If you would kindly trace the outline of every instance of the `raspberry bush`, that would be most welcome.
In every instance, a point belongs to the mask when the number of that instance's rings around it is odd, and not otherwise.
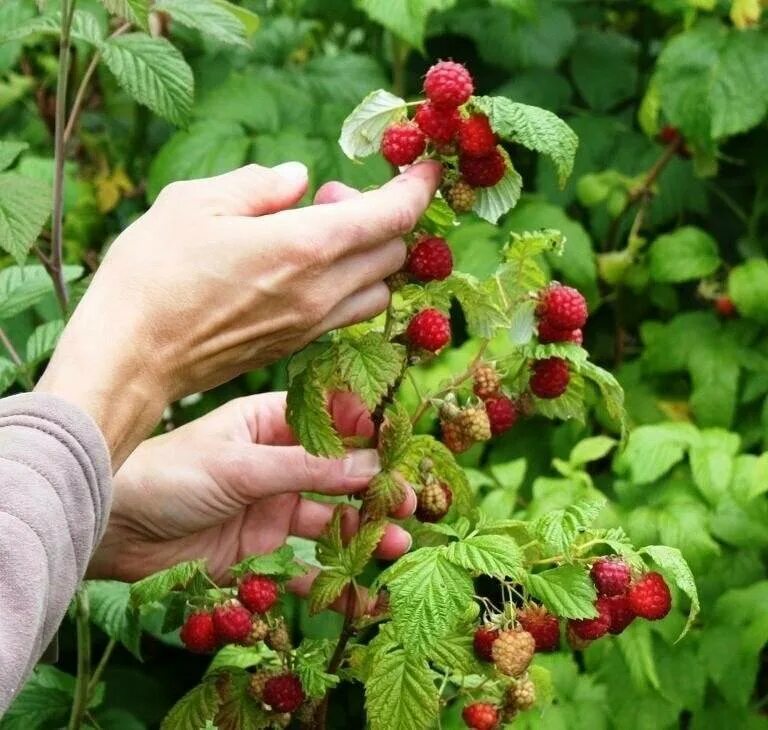
[[[288,388],[292,429],[312,453],[334,456],[349,444],[335,433],[325,408],[326,394],[354,389],[374,414],[383,469],[359,500],[364,526],[351,541],[342,540],[340,509],[319,544],[291,537],[288,546],[232,566],[232,580],[215,586],[203,562],[185,563],[133,585],[89,580],[72,608],[80,642],[68,625],[62,630],[60,665],[41,665],[0,727],[191,728],[354,727],[457,730],[471,725],[528,728],[759,728],[764,724],[765,487],[768,293],[764,164],[768,39],[759,2],[531,3],[360,1],[296,2],[3,0],[0,4],[0,247],[8,255],[0,265],[1,386],[30,389],[66,318],[108,241],[174,180],[216,174],[246,162],[306,161],[319,183],[333,177],[360,188],[381,184],[397,166],[428,158],[443,164],[441,192],[408,239],[409,263],[390,280],[394,303],[385,317],[330,335],[287,362],[173,406],[162,425],[169,430],[240,394]],[[407,482],[418,491],[416,514],[402,522],[415,539],[411,552],[392,565],[371,557],[385,521]],[[55,154],[61,9],[74,9],[64,154]],[[292,596],[287,583],[308,567],[322,571],[308,602]],[[497,638],[532,636],[534,654],[496,647]]]

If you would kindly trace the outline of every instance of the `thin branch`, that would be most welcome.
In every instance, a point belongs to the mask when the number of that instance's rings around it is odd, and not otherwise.
[[[0,341],[8,353],[12,361],[17,367],[19,371],[19,375],[25,386],[30,390],[34,390],[34,382],[29,374],[26,366],[4,329],[0,326]]]
[[[110,639],[91,677],[88,687],[88,693],[89,699],[92,699],[97,686],[106,667],[117,644],[116,639]]]
[[[91,639],[89,619],[89,606],[87,590],[82,585],[75,596],[75,615],[77,634],[77,676],[73,703],[67,730],[77,730],[81,728],[84,716],[87,711],[90,695],[91,647]]]

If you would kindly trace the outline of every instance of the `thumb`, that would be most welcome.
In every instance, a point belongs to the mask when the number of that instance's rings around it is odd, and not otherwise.
[[[172,193],[178,204],[185,205],[198,205],[209,213],[221,216],[256,216],[269,214],[292,207],[297,204],[307,190],[308,182],[308,172],[306,166],[299,162],[291,161],[272,168],[251,164],[221,175],[175,184],[163,191],[163,197],[168,198],[168,193]]]
[[[312,492],[330,495],[352,494],[365,488],[371,480],[381,469],[378,453],[372,449],[352,449],[342,459],[329,459],[312,456],[300,446],[267,446],[256,444],[236,444],[217,460],[222,481],[230,485],[245,504],[265,497],[287,493]]]

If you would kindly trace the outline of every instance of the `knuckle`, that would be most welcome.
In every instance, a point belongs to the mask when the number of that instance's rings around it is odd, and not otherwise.
[[[411,231],[416,225],[418,221],[418,217],[414,209],[410,206],[403,202],[399,202],[390,212],[392,229],[398,234],[402,235]]]

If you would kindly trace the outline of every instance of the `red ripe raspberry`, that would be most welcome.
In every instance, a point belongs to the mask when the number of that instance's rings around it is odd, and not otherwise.
[[[506,171],[506,161],[501,152],[496,149],[489,154],[479,157],[471,157],[461,154],[459,160],[459,167],[465,181],[473,187],[491,187],[497,184],[503,178]]]
[[[502,395],[496,395],[490,397],[485,400],[485,406],[491,426],[491,431],[494,436],[498,436],[510,429],[517,421],[519,414],[516,404],[509,397]]]
[[[427,138],[436,143],[444,145],[452,141],[457,132],[461,119],[457,109],[434,106],[430,101],[418,106],[414,120]]]
[[[658,620],[664,618],[669,612],[671,608],[671,596],[669,588],[663,576],[657,572],[649,572],[643,576],[630,587],[628,595],[631,608],[637,616],[650,620]]]
[[[274,605],[278,598],[279,594],[279,585],[268,576],[248,574],[240,582],[238,590],[238,597],[241,603],[251,612],[262,614],[267,612]]]
[[[469,157],[483,157],[491,154],[496,150],[497,138],[490,125],[489,118],[482,114],[475,114],[462,121],[459,127],[457,136],[459,148],[462,155]]]
[[[418,313],[411,319],[406,332],[407,341],[414,347],[420,348],[433,352],[437,352],[449,343],[451,337],[450,320],[446,315],[434,308],[428,308]]]
[[[442,107],[455,108],[467,102],[474,91],[473,79],[464,65],[450,61],[439,61],[427,71],[424,83],[424,91],[428,99],[437,106]]]
[[[737,311],[734,303],[730,296],[724,294],[716,297],[714,301],[715,311],[721,316],[725,318],[729,318],[737,316]]]
[[[493,705],[489,703],[475,702],[465,707],[462,713],[462,717],[467,727],[476,730],[496,730],[499,724],[499,713],[497,708]]]
[[[411,164],[424,152],[426,145],[426,140],[422,131],[415,123],[407,121],[393,124],[385,130],[381,143],[381,153],[388,162],[395,166],[401,166]]]
[[[600,596],[614,596],[626,594],[631,581],[631,571],[629,565],[621,559],[613,558],[603,558],[596,561],[591,568],[591,578]]]
[[[417,500],[417,507],[415,515],[420,521],[434,523],[442,519],[448,512],[452,503],[453,497],[451,489],[445,484],[438,482],[432,482],[425,485],[419,493]]]
[[[567,389],[570,378],[568,363],[561,358],[553,357],[542,360],[536,361],[533,367],[533,374],[530,381],[530,389],[537,397],[545,399],[553,399],[562,395]]]
[[[581,345],[583,341],[582,329],[565,330],[554,327],[548,320],[541,320],[538,325],[538,339],[541,344],[545,344],[561,342],[572,342],[576,344]]]
[[[495,368],[491,365],[479,365],[474,371],[473,378],[473,392],[480,398],[484,400],[497,394],[501,386],[501,377]]]
[[[579,639],[586,640],[594,640],[603,636],[608,632],[611,625],[610,603],[607,598],[598,598],[594,606],[598,612],[598,616],[590,619],[580,619],[576,620],[572,619],[569,622],[569,628]]]
[[[617,595],[606,599],[610,606],[611,621],[609,631],[613,635],[621,634],[632,622],[637,617],[631,606],[628,595]]]
[[[493,660],[492,653],[492,648],[493,644],[499,635],[499,630],[491,626],[481,626],[475,630],[473,638],[473,646],[476,656],[483,661],[490,662]]]
[[[262,693],[262,699],[273,711],[283,713],[291,713],[298,709],[305,699],[305,695],[300,681],[297,676],[291,673],[287,673],[269,678],[265,683]]]
[[[537,312],[540,320],[546,321],[549,326],[561,330],[573,330],[583,327],[587,320],[588,313],[586,301],[579,291],[571,287],[556,284],[545,289],[541,296]]]
[[[192,614],[187,618],[180,632],[180,637],[186,648],[190,651],[196,653],[208,653],[216,649],[218,641],[214,627],[212,613],[205,611],[201,611]]]
[[[213,624],[219,643],[248,644],[252,629],[252,620],[251,613],[238,601],[233,599],[213,609]]]
[[[557,650],[560,643],[560,626],[558,618],[551,614],[544,606],[531,605],[517,612],[517,618],[522,628],[534,637],[536,652],[548,652]]]
[[[446,279],[453,271],[453,255],[450,247],[444,238],[436,237],[425,237],[419,240],[411,250],[406,266],[408,272],[416,279],[423,282]]]

